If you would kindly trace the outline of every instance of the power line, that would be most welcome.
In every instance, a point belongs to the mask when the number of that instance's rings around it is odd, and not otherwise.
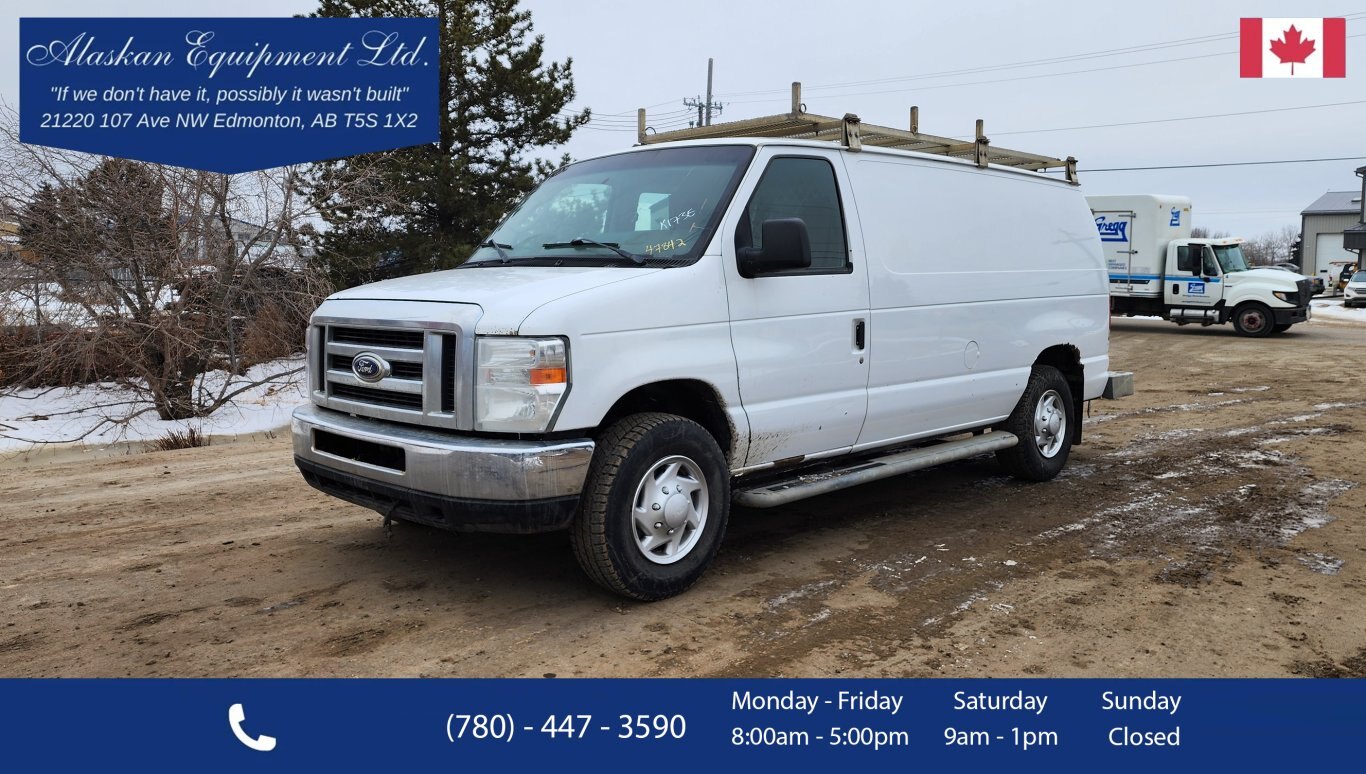
[[[599,117],[596,113],[590,117],[590,123],[602,123],[614,125],[633,126],[637,123],[637,118],[634,114],[629,119],[625,118]],[[647,114],[651,120],[659,119],[664,120],[679,118],[685,118],[693,115],[693,111],[686,109],[682,110],[653,114]],[[573,113],[557,113],[556,118],[573,118],[579,114]]]
[[[1353,101],[1253,110],[1227,113],[1145,120],[1115,123],[1042,129],[993,132],[994,136],[1005,135],[1055,132],[1088,129],[1119,127],[1229,117],[1332,107],[1366,104],[1366,100]]]
[[[1239,37],[1239,33],[1223,33],[1198,37],[1069,55],[1049,58],[935,72],[915,75],[820,85],[804,86],[809,90],[836,88],[935,78],[1044,65],[1123,55],[1230,39]],[[782,93],[782,89],[770,89],[745,92],[735,92],[723,96],[748,96],[771,93]],[[1366,11],[1345,15],[1339,18],[1352,18],[1366,16]]]
[[[966,68],[913,75],[818,85],[804,85],[804,90],[813,91],[955,76],[1039,66],[1138,53],[1239,38],[1239,33],[1232,32],[1182,39],[1040,59]],[[744,92],[734,92],[718,96],[729,97],[787,93],[785,89],[770,89]],[[1174,61],[1185,61],[1193,57],[1130,64],[1125,66],[1138,66]],[[1337,17],[1346,19],[1366,16],[1366,12],[1357,12]],[[751,100],[751,102],[776,101],[772,100]],[[1091,72],[1091,70],[1071,71],[1074,72]],[[992,83],[1001,81],[986,81],[982,83]],[[890,92],[869,92],[874,93],[894,93]]]
[[[1043,59],[976,67],[878,79],[803,86],[804,90],[812,91],[863,86],[973,74],[977,73],[1065,63],[1109,56],[1116,56],[1215,41],[1237,37],[1237,33],[1185,39],[1162,44],[1152,44]],[[783,93],[783,89],[767,89],[742,92],[732,92],[721,96],[731,97]]]
[[[1213,210],[1201,210],[1201,216],[1224,215],[1255,215],[1276,214],[1280,215],[1293,214],[1299,214],[1301,210],[1273,209],[1267,209],[1263,210],[1227,210],[1223,211]]]
[[[992,136],[1014,135],[1036,133],[1046,133],[1103,128],[1111,128],[1242,116],[1359,105],[1366,104],[1366,100],[1351,101],[1271,108],[1244,111],[1112,123],[1027,130],[993,131]],[[668,114],[660,114],[650,117],[650,125],[658,127],[667,126],[681,127],[690,123],[691,110],[684,110]],[[635,131],[637,123],[633,120],[629,122],[609,123],[605,126],[595,126],[596,129],[606,131]],[[595,115],[589,126],[598,122]]]
[[[846,93],[821,96],[865,96],[900,93],[913,91],[918,92],[950,88],[1032,80],[1135,68],[1158,64],[1173,63],[1237,54],[1239,51],[1224,51],[1214,53],[1110,66],[1022,76],[926,86],[917,86],[895,89]],[[776,98],[759,100],[731,100],[735,104],[746,104],[781,101]],[[1350,38],[1366,37],[1366,33],[1346,36]]]
[[[1130,54],[1237,38],[1239,33],[1216,34],[1056,57],[898,77],[803,87],[810,91],[945,77],[1039,66]],[[1237,51],[1225,51],[1198,55],[1052,73],[887,90],[818,95],[823,96],[865,96],[1011,82],[1126,69],[1232,55]],[[997,135],[1035,133],[1171,122],[1285,111],[1301,108],[1280,108],[1234,113],[1085,126],[992,133]],[[635,112],[595,113],[592,120],[600,131],[635,131]],[[726,97],[786,93],[787,89],[771,89],[717,95]],[[649,116],[651,125],[659,124],[679,114],[690,112],[685,110]],[[752,100],[732,100],[732,104],[749,104],[784,101],[783,98]],[[1340,15],[1340,18],[1356,18],[1366,16],[1366,11]],[[676,99],[651,105],[645,109],[677,104]],[[1306,107],[1326,107],[1361,103],[1345,102]],[[1346,36],[1350,38],[1366,37],[1366,33]]]

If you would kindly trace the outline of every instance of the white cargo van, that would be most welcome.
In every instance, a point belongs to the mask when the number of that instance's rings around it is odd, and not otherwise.
[[[679,593],[699,578],[721,544],[732,502],[764,508],[942,462],[994,452],[1009,473],[1037,482],[1056,476],[1080,436],[1083,401],[1132,391],[1130,374],[1112,379],[1108,369],[1108,279],[1092,218],[1077,186],[1028,171],[865,145],[856,118],[834,119],[844,143],[740,135],[657,144],[570,165],[535,189],[461,268],[354,288],[333,295],[315,312],[309,334],[311,404],[295,411],[293,426],[295,461],[313,487],[394,518],[453,529],[517,532],[569,529],[577,559],[595,581],[620,594],[649,601]]]
[[[1191,238],[1191,203],[1188,197],[1165,195],[1087,196],[1105,253],[1113,311],[1116,315],[1161,317],[1183,325],[1194,323],[1206,326],[1231,322],[1239,335],[1261,337],[1284,332],[1295,324],[1309,319],[1313,280],[1276,269],[1250,267],[1241,251],[1242,239],[1213,239]]]

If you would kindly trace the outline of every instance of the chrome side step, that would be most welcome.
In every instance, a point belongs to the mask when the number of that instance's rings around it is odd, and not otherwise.
[[[789,479],[752,488],[738,488],[733,495],[733,502],[746,507],[765,508],[780,506],[799,500],[957,460],[964,459],[1015,446],[1020,441],[1015,435],[1002,431],[992,431],[978,436],[900,452],[832,469],[804,474]]]

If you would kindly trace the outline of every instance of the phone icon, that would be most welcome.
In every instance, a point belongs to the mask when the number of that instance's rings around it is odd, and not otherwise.
[[[228,719],[233,733],[242,744],[256,751],[269,752],[275,748],[277,740],[273,737],[266,735],[262,735],[258,737],[250,737],[242,728],[242,724],[245,720],[245,712],[241,703],[232,704],[228,711]]]

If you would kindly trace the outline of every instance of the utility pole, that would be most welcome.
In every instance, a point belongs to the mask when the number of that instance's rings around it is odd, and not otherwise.
[[[687,107],[696,107],[698,111],[698,116],[695,126],[711,126],[713,113],[720,114],[724,106],[713,101],[713,58],[708,58],[708,66],[706,95],[705,102],[701,97],[682,100]]]
[[[711,120],[712,110],[713,59],[709,57],[708,62],[706,99],[705,114],[705,125],[710,126],[712,122]]]

